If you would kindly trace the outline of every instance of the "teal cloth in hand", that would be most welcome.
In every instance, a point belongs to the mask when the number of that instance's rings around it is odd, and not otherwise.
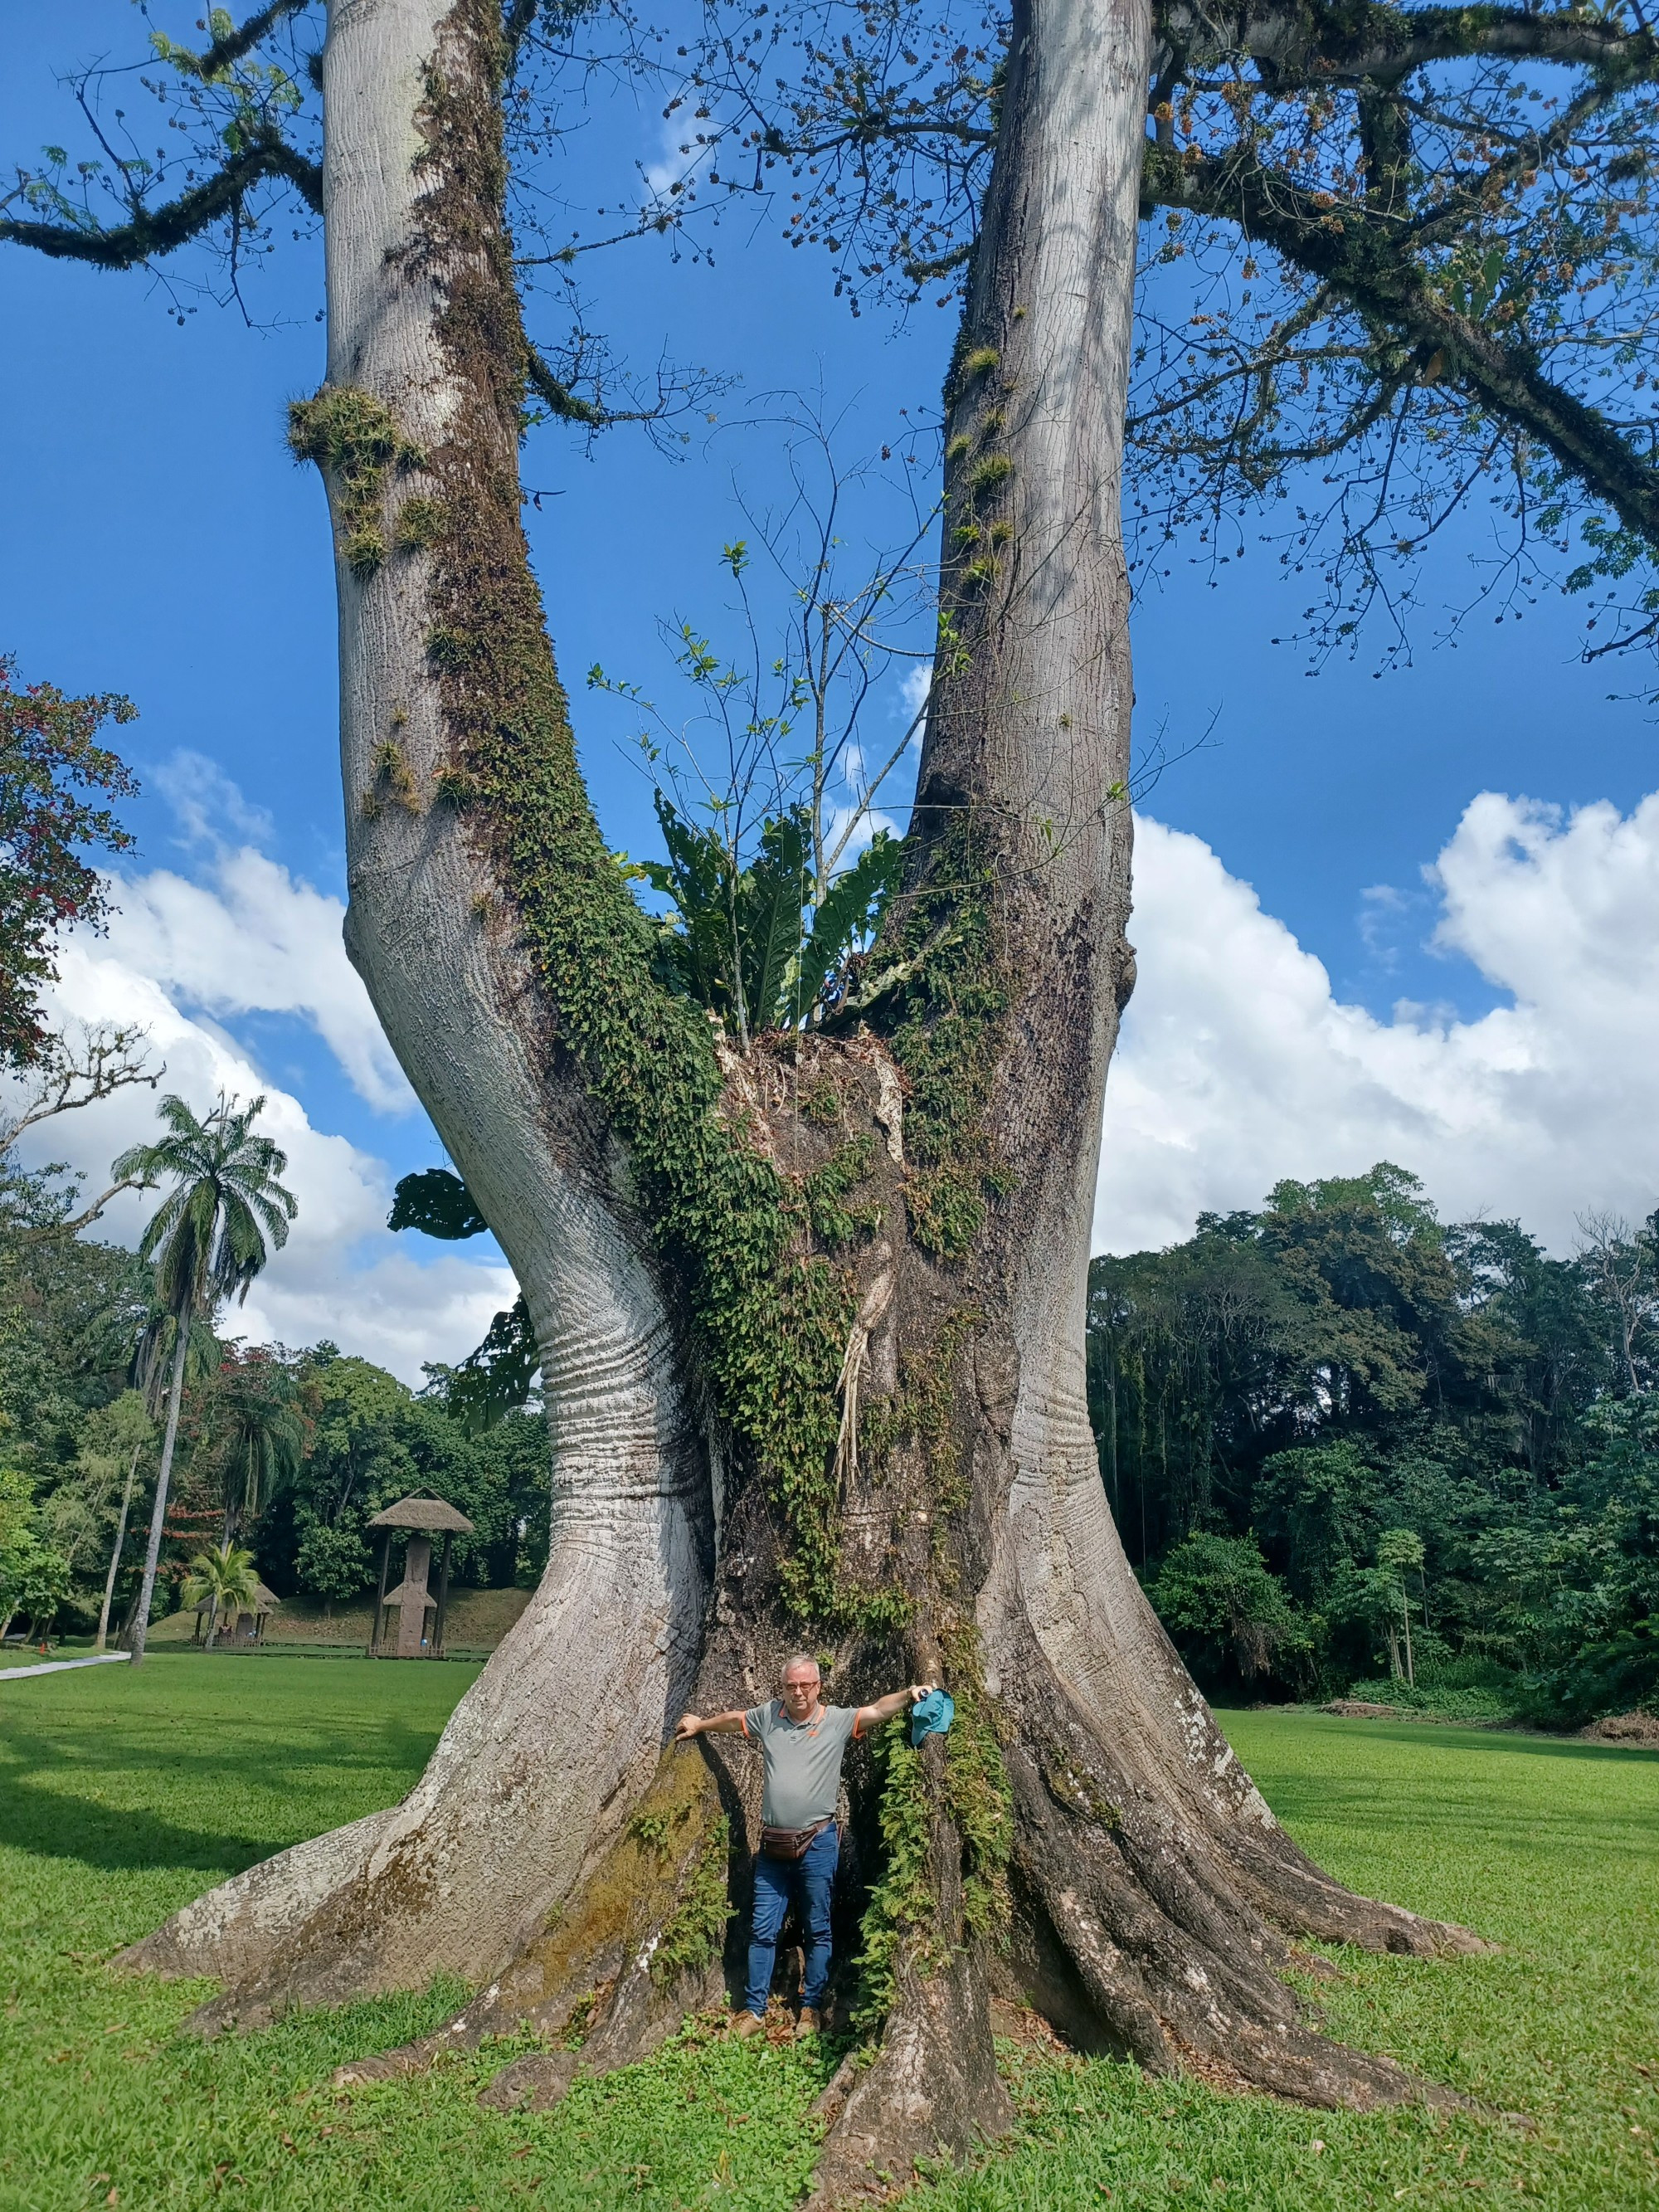
[[[954,1717],[954,1703],[949,1693],[939,1689],[934,1689],[912,1706],[910,1716],[910,1730],[913,1747],[919,1745],[929,1734],[947,1734]]]

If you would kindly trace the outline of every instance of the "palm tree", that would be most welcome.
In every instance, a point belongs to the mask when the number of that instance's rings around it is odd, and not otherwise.
[[[154,1267],[157,1296],[174,1319],[174,1349],[168,1407],[145,1563],[131,1634],[132,1663],[142,1663],[164,1523],[192,1322],[212,1320],[221,1304],[234,1294],[241,1302],[274,1249],[283,1245],[298,1203],[277,1179],[287,1169],[286,1157],[270,1139],[252,1134],[252,1126],[265,1105],[263,1095],[243,1109],[222,1093],[215,1109],[201,1122],[177,1096],[163,1098],[158,1112],[168,1133],[154,1144],[132,1147],[114,1164],[112,1173],[151,1186],[173,1185],[143,1233],[138,1255]]]
[[[117,1402],[118,1407],[135,1399],[146,1419],[146,1442],[169,1395],[168,1376],[179,1334],[171,1311],[155,1296],[153,1282],[150,1302],[130,1359],[132,1388]],[[142,1444],[131,1457],[94,1649],[104,1651]],[[185,1380],[204,1378],[217,1372],[222,1349],[210,1326],[198,1318],[191,1322],[185,1334]],[[137,1613],[137,1597],[130,1604],[127,1623],[118,1637],[118,1643],[128,1638]]]
[[[234,1617],[241,1610],[252,1608],[258,1588],[253,1552],[227,1544],[220,1551],[201,1553],[191,1561],[180,1593],[186,1606],[197,1606],[208,1600],[210,1607],[206,1646],[213,1650],[221,1617]]]
[[[107,1572],[94,1648],[100,1654],[106,1649],[109,1617],[124,1547],[129,1515],[141,1456],[153,1433],[153,1424],[143,1395],[137,1390],[129,1390],[113,1402],[106,1416],[112,1447],[128,1454],[125,1485]]]
[[[274,1494],[296,1473],[307,1453],[311,1427],[297,1405],[297,1387],[293,1375],[276,1360],[258,1349],[245,1353],[234,1344],[228,1349],[219,1370],[217,1390],[224,1503],[223,1543],[233,1542],[245,1522],[256,1519]]]

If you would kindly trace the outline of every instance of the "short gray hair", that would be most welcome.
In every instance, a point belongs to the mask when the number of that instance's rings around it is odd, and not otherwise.
[[[797,1651],[787,1659],[784,1665],[781,1679],[787,1680],[791,1672],[800,1667],[810,1667],[814,1674],[821,1678],[821,1669],[819,1662],[814,1655],[805,1651]]]

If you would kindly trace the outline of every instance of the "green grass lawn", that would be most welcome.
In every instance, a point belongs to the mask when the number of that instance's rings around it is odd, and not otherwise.
[[[827,2063],[802,2051],[731,2045],[694,2030],[647,2065],[577,2089],[559,2112],[539,2119],[481,2111],[475,2093],[514,2045],[343,2100],[326,2087],[331,2067],[437,2024],[456,1994],[446,1989],[289,2020],[266,2032],[202,2045],[178,2030],[207,1984],[167,1984],[112,1974],[108,1957],[207,1885],[290,1841],[392,1800],[415,1777],[471,1668],[160,1652],[140,1672],[99,1668],[0,1689],[0,2212],[244,2204],[314,2212],[357,2206],[453,2212],[511,2206],[787,2208],[800,2196],[814,2154],[808,2107]],[[939,2212],[1217,2204],[1282,2209],[1523,2201],[1591,2212],[1659,2204],[1659,1755],[1577,1742],[1435,1727],[1253,1712],[1224,1716],[1229,1732],[1275,1808],[1317,1858],[1355,1886],[1474,1925],[1505,1947],[1487,1959],[1430,1964],[1335,1952],[1342,1978],[1318,1990],[1332,2032],[1394,2055],[1475,2100],[1465,2112],[1322,2115],[1184,2082],[1153,2082],[1109,2062],[1059,2063],[1008,2051],[1022,2120],[1013,2141],[933,2192]]]

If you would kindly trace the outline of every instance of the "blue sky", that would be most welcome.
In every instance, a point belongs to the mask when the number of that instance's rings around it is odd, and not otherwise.
[[[1137,608],[1134,635],[1139,729],[1166,727],[1172,750],[1213,726],[1208,746],[1168,773],[1146,811],[1208,852],[1154,834],[1147,910],[1163,931],[1219,927],[1206,900],[1218,900],[1243,936],[1210,994],[1249,1031],[1252,963],[1294,957],[1322,963],[1329,1003],[1392,1045],[1400,999],[1432,1008],[1418,1028],[1496,1066],[1516,1048],[1478,1025],[1527,995],[1584,1000],[1583,976],[1528,981],[1521,946],[1554,932],[1579,939],[1618,854],[1635,931],[1607,1036],[1640,1023],[1653,929],[1647,831],[1572,811],[1600,804],[1625,818],[1659,781],[1648,710],[1607,699],[1608,675],[1577,665],[1573,609],[1546,600],[1519,625],[1477,617],[1455,649],[1435,646],[1436,606],[1461,598],[1492,534],[1478,510],[1443,544],[1427,586],[1414,667],[1374,679],[1375,642],[1310,679],[1296,648],[1267,642],[1294,627],[1301,600],[1259,550],[1219,576],[1182,559]],[[112,276],[1,252],[0,641],[27,677],[130,693],[143,714],[125,740],[145,781],[134,868],[222,886],[225,855],[248,845],[325,896],[343,892],[330,552],[319,485],[283,447],[283,406],[321,376],[319,249],[287,246],[248,293],[263,328],[203,300],[179,328],[145,276]],[[586,262],[595,323],[647,371],[662,352],[740,380],[676,459],[625,430],[585,446],[558,428],[536,434],[524,478],[544,496],[526,517],[595,795],[612,842],[639,850],[651,840],[648,789],[617,748],[626,717],[580,685],[590,664],[660,684],[659,617],[716,618],[723,600],[720,546],[742,531],[732,483],[763,503],[777,491],[776,437],[730,426],[778,391],[823,394],[849,456],[896,435],[903,406],[927,413],[937,395],[953,317],[926,305],[905,325],[834,301],[823,262],[727,220],[711,267],[650,242]],[[174,967],[171,1002],[390,1176],[437,1157],[420,1113],[390,1109],[388,1085],[352,1079],[311,1011],[210,1003]],[[42,142],[79,143],[57,70],[99,51],[130,54],[140,22],[126,0],[80,0],[69,10],[27,10],[10,27],[0,106],[0,151],[27,161]],[[1247,1203],[1287,1165],[1280,1142],[1213,1146],[1206,1129],[1251,1126],[1228,1108],[1226,1066],[1139,1062],[1150,1143],[1159,1084],[1183,1081],[1221,1120],[1197,1120],[1166,1201],[1105,1200],[1104,1242],[1179,1233],[1187,1201]],[[1447,1162],[1448,1201],[1522,1213],[1559,1243],[1569,1233],[1565,1189],[1539,1196],[1542,1138],[1504,1164],[1503,1105],[1465,1153],[1425,1129],[1421,1163]],[[615,198],[662,144],[657,112],[620,97],[599,108],[570,148],[566,189],[576,206]],[[1640,1054],[1620,1074],[1625,1118],[1585,1158],[1625,1155],[1577,1203],[1634,1206],[1659,1176],[1645,1105],[1653,1071]],[[1302,1143],[1308,1173],[1358,1166],[1372,1130],[1353,1100],[1322,1122],[1268,1099],[1259,1122]],[[1155,957],[1131,1019],[1154,1033],[1222,1032],[1209,1000],[1154,1000]],[[1456,915],[1421,872],[1449,849],[1464,870]],[[1564,810],[1468,823],[1480,793]],[[1521,890],[1534,900],[1495,951],[1480,916],[1514,913]],[[1602,1049],[1549,1031],[1540,1067]],[[367,1231],[336,1255],[343,1280],[365,1261]],[[1229,1155],[1224,1190],[1203,1164],[1210,1149]],[[1598,974],[1626,954],[1591,946]],[[429,1357],[463,1349],[437,1329]],[[1376,1136],[1413,1137],[1383,1115]]]

